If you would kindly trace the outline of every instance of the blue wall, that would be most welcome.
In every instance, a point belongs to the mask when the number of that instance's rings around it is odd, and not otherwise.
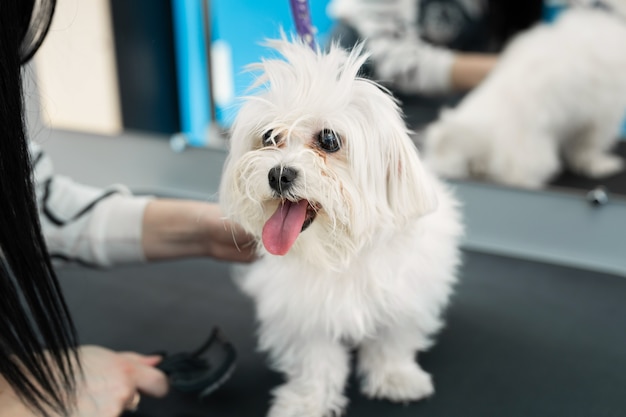
[[[234,88],[234,96],[238,97],[244,94],[252,80],[252,74],[246,74],[242,72],[245,66],[267,56],[272,52],[261,44],[266,39],[280,37],[281,27],[289,37],[295,32],[288,0],[213,0],[214,41],[225,42],[231,51]],[[313,25],[318,29],[317,41],[319,45],[324,45],[333,23],[326,13],[327,0],[309,0],[311,8]],[[231,125],[237,106],[236,101],[218,108],[218,119],[227,125]]]
[[[217,121],[224,127],[230,126],[238,109],[239,104],[237,98],[244,95],[252,80],[252,75],[244,72],[246,65],[259,61],[271,52],[261,45],[266,38],[279,38],[281,29],[290,37],[295,31],[288,0],[210,0],[212,33],[212,57],[216,57],[216,51],[220,51],[219,58],[212,61],[214,91],[211,95],[219,101],[215,109]],[[202,20],[202,0],[172,0],[174,18],[179,91],[179,100],[181,111],[181,128],[191,145],[205,145],[212,139],[207,136],[207,126],[211,123],[208,76],[208,61],[206,55],[206,42]],[[333,23],[326,13],[326,8],[329,0],[310,0],[313,25],[317,28],[317,42],[321,45],[325,44],[332,28]],[[222,93],[226,90],[227,94],[216,94],[217,89]]]

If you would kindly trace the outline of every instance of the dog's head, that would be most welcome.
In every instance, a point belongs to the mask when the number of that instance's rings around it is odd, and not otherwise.
[[[396,103],[390,95],[374,82],[358,77],[359,70],[368,57],[358,47],[349,53],[333,45],[328,52],[314,51],[302,43],[277,40],[268,43],[283,56],[253,65],[261,73],[253,87],[255,94],[246,98],[233,126],[230,152],[224,169],[220,190],[220,201],[227,216],[258,238],[267,252],[276,255],[295,255],[313,262],[337,266],[350,260],[353,255],[369,242],[401,227],[408,221],[434,210],[436,202],[429,175],[423,170]]]

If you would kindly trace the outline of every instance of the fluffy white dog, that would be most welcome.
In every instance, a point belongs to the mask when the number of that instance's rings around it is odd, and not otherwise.
[[[265,61],[255,66],[262,72],[255,86],[262,90],[245,101],[233,127],[230,152],[222,178],[219,197],[225,213],[258,239],[261,259],[246,271],[239,284],[254,299],[259,323],[259,348],[269,353],[273,367],[284,373],[288,381],[275,391],[270,417],[317,417],[341,414],[347,402],[343,392],[349,372],[350,351],[358,347],[358,371],[362,378],[362,390],[367,396],[401,402],[415,401],[433,394],[432,378],[416,363],[416,353],[429,347],[433,335],[442,325],[441,313],[448,302],[459,261],[458,243],[462,230],[457,204],[448,189],[422,166],[394,99],[378,85],[357,75],[367,57],[357,49],[350,53],[333,46],[328,53],[315,52],[302,43],[282,41],[269,42],[284,57]]]
[[[532,188],[541,187],[561,170],[562,159],[574,172],[593,178],[600,178],[614,174],[622,170],[623,160],[609,152],[619,136],[621,126],[626,114],[626,20],[620,14],[594,9],[573,9],[564,13],[554,25],[539,25],[520,35],[507,47],[493,72],[453,110],[444,110],[438,121],[428,127],[424,136],[426,162],[440,175],[451,178],[477,177],[509,185]],[[623,0],[615,5],[623,7]]]

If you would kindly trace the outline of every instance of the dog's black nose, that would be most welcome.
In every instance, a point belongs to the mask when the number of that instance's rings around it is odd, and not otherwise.
[[[269,184],[271,188],[280,194],[282,194],[290,189],[298,175],[298,171],[294,169],[289,167],[276,166],[269,170],[268,176]]]

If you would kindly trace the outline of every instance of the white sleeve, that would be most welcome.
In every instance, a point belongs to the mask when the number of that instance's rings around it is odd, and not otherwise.
[[[86,186],[75,182],[69,178],[54,174],[52,162],[39,146],[31,141],[30,149],[33,165],[35,186],[42,229],[52,260],[77,262],[93,266],[106,267],[124,263],[145,261],[141,240],[143,216],[145,208],[150,198],[133,196],[125,186],[115,185],[102,189]]]

